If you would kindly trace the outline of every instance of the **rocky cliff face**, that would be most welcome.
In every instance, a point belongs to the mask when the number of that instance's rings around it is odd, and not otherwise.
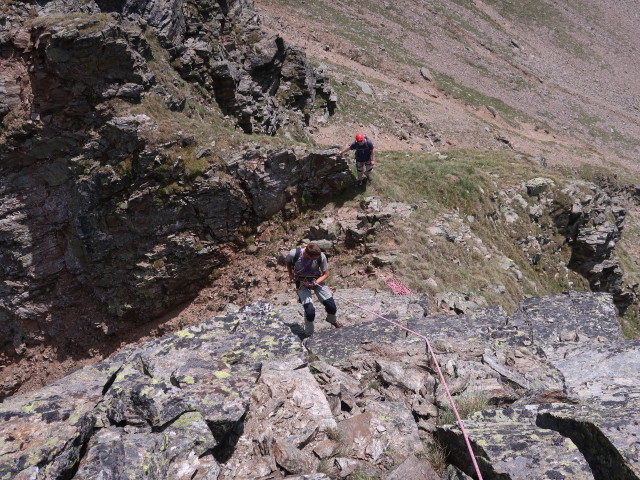
[[[221,151],[210,138],[187,132],[161,128],[162,116],[183,110],[188,99],[194,105],[207,104],[228,114],[231,136],[234,124],[249,132],[273,132],[287,124],[303,127],[305,111],[313,106],[316,92],[331,94],[299,49],[261,33],[252,2],[47,2],[44,6],[31,2],[12,1],[2,6],[0,28],[0,267],[3,279],[0,294],[0,330],[3,351],[11,358],[40,343],[71,344],[83,349],[83,338],[113,333],[128,326],[127,320],[151,318],[192,297],[215,270],[228,261],[229,255],[260,223],[284,210],[294,214],[304,194],[323,198],[343,187],[351,176],[345,161],[328,152],[228,147]],[[201,85],[199,96],[176,88],[181,76],[171,77],[169,69]],[[141,113],[131,110],[155,99],[155,109]],[[15,389],[15,380],[4,386],[3,395]]]
[[[458,427],[453,422],[443,384],[423,341],[345,302],[340,302],[341,314],[351,325],[331,330],[320,318],[316,335],[303,346],[297,337],[302,309],[298,306],[256,304],[221,316],[137,348],[129,348],[103,362],[78,371],[40,391],[7,399],[0,407],[1,459],[0,476],[14,478],[136,478],[141,475],[157,479],[327,478],[473,478],[474,472]],[[422,295],[392,296],[365,290],[347,290],[337,294],[430,338],[449,388],[461,411],[475,401],[480,410],[464,422],[484,479],[638,478],[640,472],[636,441],[638,409],[634,375],[638,368],[638,341],[622,339],[610,295],[574,292],[524,301],[512,317],[492,306],[469,315],[430,316],[428,299]],[[436,443],[445,444],[452,464],[444,475],[436,474],[427,453]]]

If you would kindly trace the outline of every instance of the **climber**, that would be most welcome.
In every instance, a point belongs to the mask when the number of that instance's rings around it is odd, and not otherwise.
[[[362,133],[357,133],[355,137],[356,141],[346,147],[338,152],[338,156],[349,150],[355,150],[356,167],[358,174],[358,185],[360,186],[364,185],[365,181],[371,180],[372,172],[375,162],[375,152],[373,143]]]
[[[336,328],[340,328],[344,325],[336,319],[337,307],[330,291],[324,283],[330,273],[326,256],[316,243],[310,243],[305,247],[299,247],[290,251],[285,260],[290,280],[295,282],[299,299],[303,307],[305,320],[304,331],[305,339],[314,333],[315,308],[312,299],[312,290],[316,295],[319,301],[324,305],[327,315],[326,320]]]

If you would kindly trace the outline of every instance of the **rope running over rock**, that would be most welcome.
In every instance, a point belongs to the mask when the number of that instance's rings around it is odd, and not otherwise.
[[[431,356],[453,411],[457,420],[457,424],[465,441],[469,454],[477,476],[478,480],[483,480],[483,478],[469,438],[465,428],[464,423],[458,412],[456,405],[438,361],[437,357],[427,337],[409,329],[406,327],[382,316],[375,312],[353,302],[344,297],[333,292],[334,296],[354,306],[404,330],[422,339],[426,342],[427,348]],[[401,281],[400,283],[403,287],[408,289]]]

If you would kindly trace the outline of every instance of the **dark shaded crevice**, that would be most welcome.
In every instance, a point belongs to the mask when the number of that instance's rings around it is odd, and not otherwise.
[[[90,435],[83,443],[80,447],[78,454],[78,458],[73,467],[66,472],[62,477],[61,475],[61,480],[70,480],[74,478],[79,469],[81,461],[85,456],[87,452],[89,443],[91,439],[92,435]]]
[[[104,397],[109,390],[115,381],[118,375],[122,370],[124,365],[123,365],[115,371],[107,381],[104,386],[102,390],[102,394]]]
[[[560,418],[550,413],[542,413],[536,417],[536,425],[541,428],[552,430],[569,439],[573,442],[584,457],[591,469],[595,480],[639,480],[620,453],[605,435],[593,424],[578,421],[574,419]]]
[[[79,435],[60,449],[60,457],[66,456],[68,459],[73,457],[73,464],[67,469],[58,473],[60,474],[56,477],[60,480],[70,480],[74,478],[80,466],[81,461],[86,454],[91,439],[96,431],[100,430],[100,428],[94,428],[96,423],[96,418],[88,414],[85,418],[85,422],[81,421],[81,425]],[[56,462],[49,460],[40,465],[40,468],[45,469],[43,468]],[[73,454],[77,451],[77,455]]]
[[[224,464],[233,456],[237,443],[244,432],[246,412],[239,421],[231,423],[227,422],[207,422],[208,425],[217,443],[216,447],[211,452],[218,463]]]
[[[463,437],[459,432],[438,428],[434,435],[435,440],[446,448],[447,454],[447,462],[457,467],[467,475],[473,479],[477,479],[474,466],[465,442]],[[506,473],[499,473],[495,471],[494,467],[489,460],[489,456],[481,446],[471,439],[472,448],[478,464],[481,473],[484,480],[512,480],[510,475]]]
[[[153,379],[154,377],[149,368],[149,365],[142,356],[143,355],[139,355],[136,359],[140,362],[142,373],[148,377],[152,378]]]
[[[182,389],[182,388],[179,382],[176,377],[172,374],[169,379],[171,385],[180,389]]]

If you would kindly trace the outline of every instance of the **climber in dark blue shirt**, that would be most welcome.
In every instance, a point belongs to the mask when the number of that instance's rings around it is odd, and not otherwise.
[[[339,155],[344,153],[349,150],[355,150],[356,167],[358,174],[358,183],[361,187],[366,180],[370,180],[372,175],[372,171],[375,164],[375,152],[373,143],[362,133],[357,133],[355,137],[356,141],[349,145],[348,145],[342,150],[338,152]]]

